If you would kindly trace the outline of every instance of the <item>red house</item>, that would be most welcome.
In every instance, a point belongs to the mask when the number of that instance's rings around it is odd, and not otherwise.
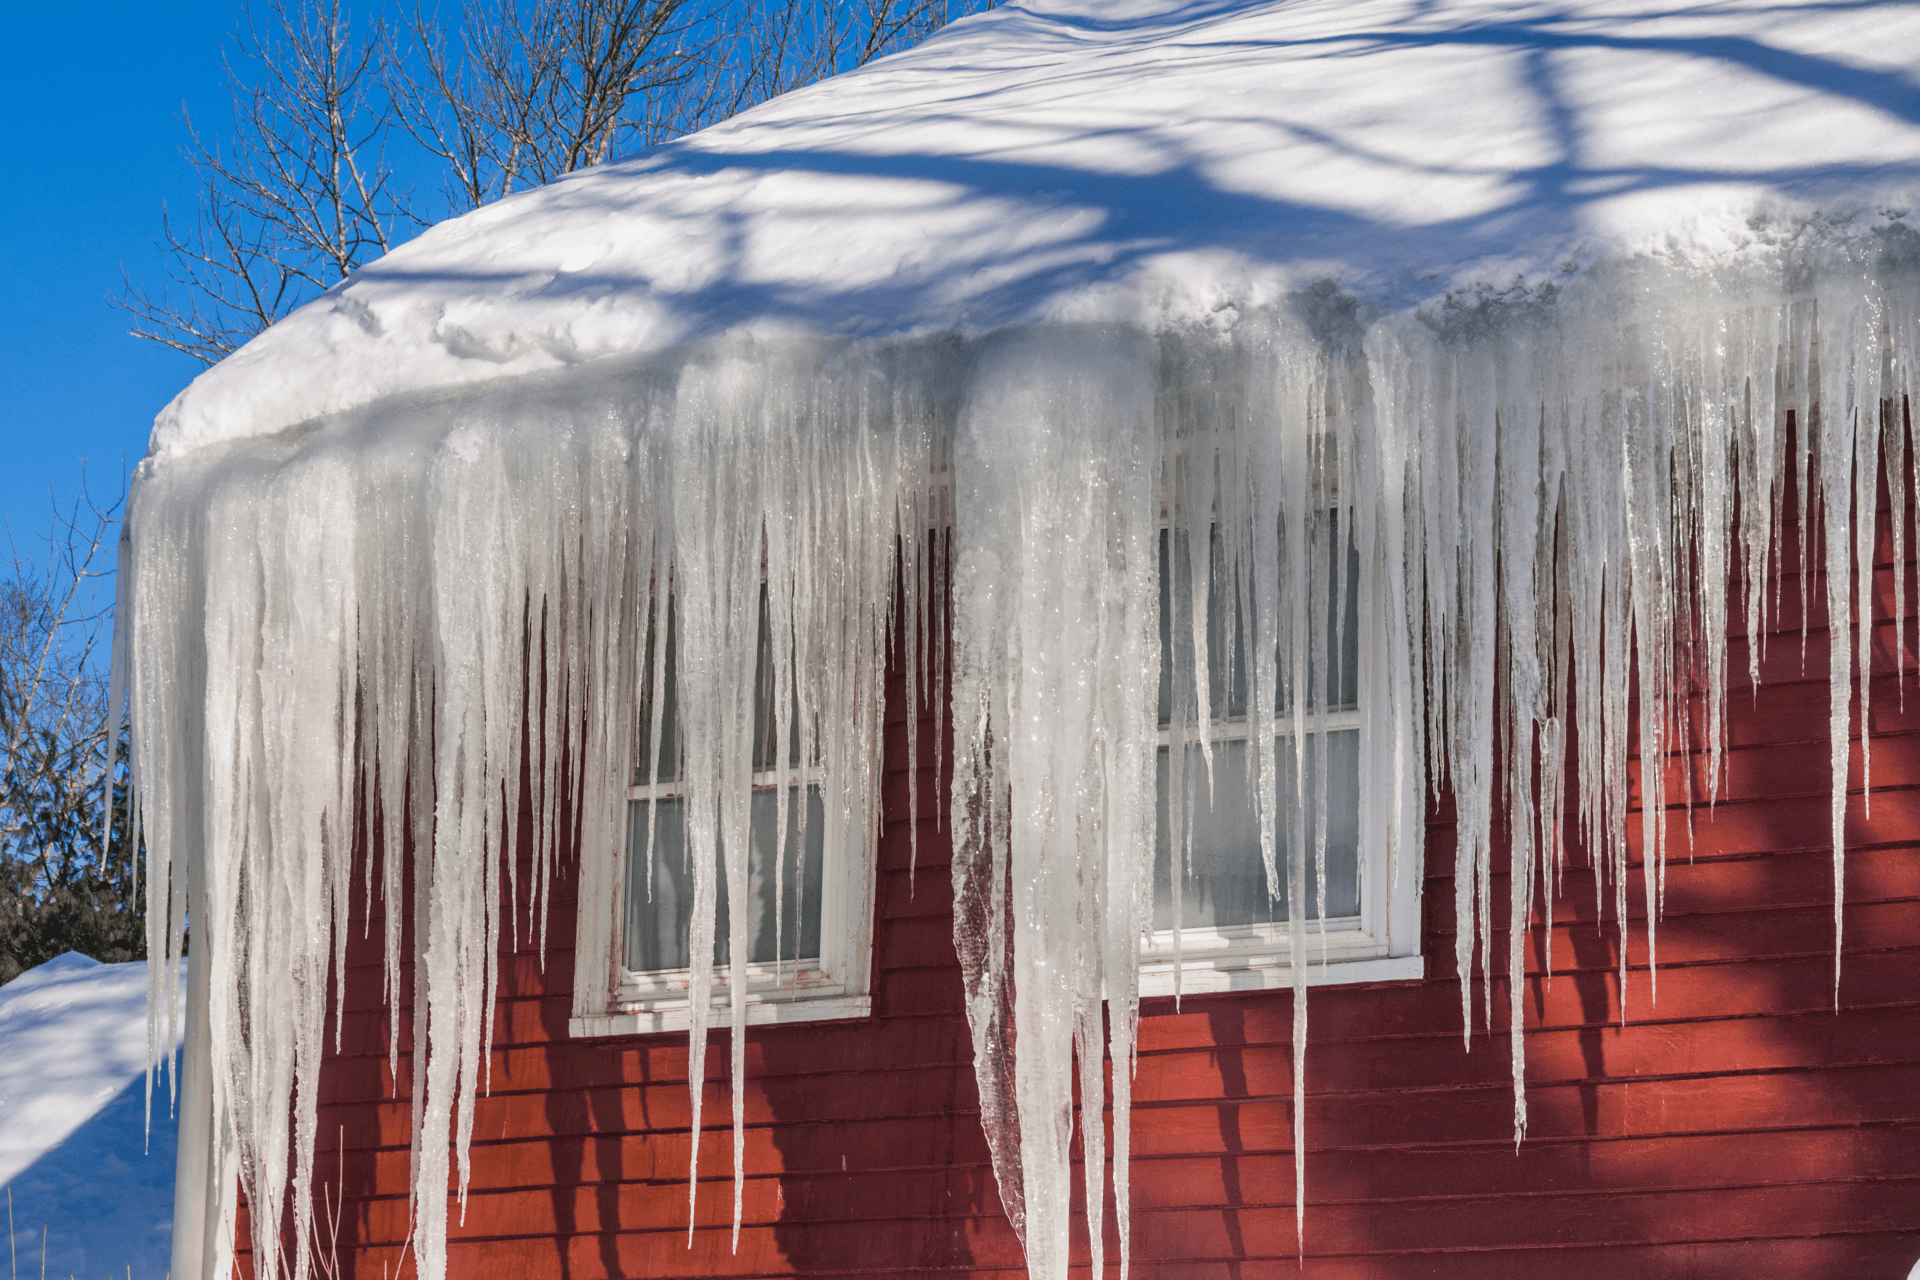
[[[205,375],[162,414],[128,514],[119,634],[158,955],[194,930],[173,1271],[194,1276],[1020,1275],[1337,1276],[1903,1276],[1920,1256],[1919,812],[1907,797],[1920,764],[1913,371],[1919,358],[1920,18],[1899,5],[1665,12],[1286,2],[1078,6],[1065,2],[969,18],[919,48],[680,141],[455,219],[363,271]]]

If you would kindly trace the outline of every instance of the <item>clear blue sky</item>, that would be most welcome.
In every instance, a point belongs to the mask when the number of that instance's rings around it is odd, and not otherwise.
[[[35,3],[13,7],[0,40],[0,98],[13,140],[0,209],[0,258],[15,301],[0,312],[0,431],[0,513],[21,540],[44,534],[49,524],[49,488],[64,500],[79,491],[83,459],[96,492],[116,493],[122,472],[144,454],[153,416],[201,367],[191,359],[126,336],[129,318],[106,300],[119,288],[121,266],[152,286],[163,282],[163,261],[153,244],[164,199],[174,211],[192,210],[193,172],[181,155],[183,102],[206,131],[224,137],[230,116],[222,79],[221,54],[242,13],[236,0],[170,0],[163,4],[108,3]]]
[[[203,367],[191,358],[127,335],[132,317],[109,303],[121,290],[122,268],[153,293],[166,284],[166,260],[155,245],[163,205],[190,223],[197,191],[194,171],[181,152],[188,139],[183,107],[209,142],[231,135],[231,105],[222,65],[245,14],[242,0],[102,0],[92,3],[16,3],[0,30],[0,119],[12,121],[12,153],[0,192],[0,266],[15,298],[0,314],[0,519],[21,544],[47,534],[54,499],[66,505],[80,492],[83,476],[102,499],[118,494],[124,474],[144,455],[153,418]],[[356,23],[376,15],[393,22],[412,7],[389,0],[350,0],[349,16]]]

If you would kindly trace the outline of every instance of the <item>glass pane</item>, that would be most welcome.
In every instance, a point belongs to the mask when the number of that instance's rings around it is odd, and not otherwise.
[[[664,668],[664,699],[661,707],[660,750],[661,764],[654,781],[669,781],[677,778],[678,736],[676,683],[672,677],[677,659],[677,629],[673,601],[669,596],[666,609]],[[657,629],[650,618],[641,671],[642,690],[636,726],[637,736],[635,784],[648,783],[651,759],[655,692],[652,679],[656,657]]]
[[[777,726],[772,715],[771,627],[767,607],[767,591],[761,586],[754,690],[753,769],[758,772],[778,767],[776,744]],[[675,605],[670,597],[666,610],[663,701],[661,706],[660,767],[653,781],[676,780],[678,756],[677,689],[673,676],[677,660],[677,622]],[[654,702],[653,677],[656,641],[655,629],[650,618],[643,655],[642,690],[636,728],[635,783],[645,785],[649,780],[652,749]],[[802,755],[797,691],[789,689],[789,730],[788,763],[797,765]],[[817,748],[812,754],[818,760]]]
[[[1246,660],[1249,619],[1240,607],[1225,560],[1224,545],[1216,532],[1209,540],[1206,632],[1210,716],[1217,720],[1245,719],[1251,695]],[[1162,530],[1160,548],[1161,608],[1160,612],[1161,666],[1159,689],[1159,724],[1173,724],[1177,695],[1183,707],[1195,697],[1191,589],[1193,574],[1187,533],[1180,530]],[[1357,704],[1359,554],[1349,535],[1339,535],[1337,513],[1316,522],[1316,538],[1325,537],[1325,589],[1338,606],[1330,611],[1325,644],[1334,661],[1326,696],[1328,709],[1349,709]],[[1284,655],[1276,653],[1275,680],[1279,707],[1289,706]],[[1345,566],[1335,561],[1334,548],[1345,542]],[[1317,659],[1309,650],[1309,680],[1313,680]]]
[[[630,803],[626,939],[627,968],[637,972],[688,968],[693,875],[687,856],[684,801],[675,797],[654,802],[637,800]],[[752,847],[749,859],[751,961],[765,963],[781,960],[818,960],[821,947],[821,916],[825,817],[819,787],[806,788],[806,831],[797,869],[793,863],[801,816],[798,802],[788,805],[787,838],[780,847],[786,861],[784,916],[777,945],[773,837],[778,818],[775,790],[755,790],[751,806]],[[714,953],[716,965],[728,963],[728,900],[724,870],[717,871],[717,933]],[[656,805],[652,849],[648,847],[648,804]],[[647,871],[652,864],[652,895],[649,901]]]
[[[764,584],[761,589],[754,692],[753,769],[758,771],[780,768],[777,748],[778,728],[773,715],[773,641],[767,590]],[[788,734],[787,765],[798,767],[801,760],[802,748],[798,690],[790,687],[788,691]],[[796,673],[792,673],[793,643],[790,634],[788,638],[790,681]],[[810,753],[814,764],[819,762],[817,742]]]
[[[1204,757],[1197,746],[1182,748],[1184,779],[1172,779],[1173,751],[1159,751],[1154,928],[1174,929],[1171,876],[1174,821],[1173,783],[1190,799],[1177,819],[1191,827],[1192,839],[1180,928],[1231,927],[1287,921],[1286,859],[1292,856],[1290,833],[1295,796],[1293,755],[1290,740],[1277,742],[1280,805],[1276,822],[1277,848],[1282,859],[1278,901],[1269,898],[1248,771],[1251,753],[1245,740],[1214,743],[1213,795],[1209,803]],[[1358,812],[1358,731],[1327,733],[1326,911],[1329,917],[1353,916],[1359,913]],[[1313,851],[1318,809],[1316,743],[1309,741],[1304,819],[1309,920],[1318,917],[1318,893]]]
[[[1172,724],[1177,694],[1183,709],[1191,706],[1195,696],[1194,682],[1196,669],[1193,638],[1191,588],[1193,578],[1188,535],[1183,530],[1162,530],[1160,548],[1161,605],[1160,614],[1161,666],[1159,692],[1159,724]],[[1217,719],[1244,717],[1249,696],[1244,650],[1238,642],[1244,615],[1228,590],[1223,544],[1217,533],[1210,538],[1205,629],[1208,662],[1210,715]],[[1180,672],[1180,685],[1174,683],[1174,672]],[[1187,710],[1185,719],[1192,723],[1193,713]]]

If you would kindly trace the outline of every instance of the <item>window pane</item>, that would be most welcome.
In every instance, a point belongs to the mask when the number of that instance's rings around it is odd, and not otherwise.
[[[1225,561],[1224,544],[1216,532],[1210,539],[1205,630],[1209,671],[1209,715],[1216,720],[1245,719],[1250,699],[1246,654],[1248,619],[1239,605]],[[1159,723],[1163,726],[1173,723],[1176,692],[1188,706],[1195,694],[1191,588],[1193,577],[1187,533],[1180,530],[1162,530],[1160,548],[1161,608],[1160,612],[1161,666],[1159,689]],[[1349,709],[1357,705],[1359,555],[1350,534],[1340,535],[1336,513],[1316,522],[1316,537],[1325,537],[1325,589],[1339,607],[1330,610],[1325,645],[1334,660],[1326,695],[1327,709]],[[1283,654],[1276,654],[1274,680],[1280,710],[1290,705]],[[1315,679],[1318,659],[1309,647],[1309,681]],[[1335,559],[1334,548],[1345,543],[1345,566]]]
[[[666,676],[660,726],[661,761],[658,772],[650,780],[654,706],[653,676],[657,638],[651,620],[643,653],[641,700],[636,725],[635,784],[676,780],[678,756],[677,687],[672,677],[677,661],[677,621],[674,601],[669,597],[666,611],[664,669]],[[778,728],[772,715],[771,627],[767,607],[767,591],[761,586],[754,690],[753,769],[758,772],[779,767],[775,740]],[[797,690],[788,690],[789,724],[787,762],[796,766],[801,759],[802,747]],[[811,755],[818,762],[817,747]]]
[[[1249,778],[1250,744],[1243,740],[1214,743],[1213,796],[1209,803],[1204,759],[1198,746],[1183,747],[1187,822],[1191,823],[1192,841],[1180,928],[1231,927],[1287,921],[1285,861],[1277,900],[1269,899]],[[1359,913],[1358,817],[1358,732],[1342,731],[1327,734],[1327,916],[1353,916]],[[1171,749],[1159,751],[1154,927],[1159,930],[1174,929],[1171,875],[1173,841],[1170,796]],[[1290,831],[1295,778],[1291,742],[1282,738],[1277,744],[1280,806],[1276,823],[1277,848],[1282,859],[1291,858]],[[1304,830],[1306,834],[1307,918],[1317,918],[1317,878],[1313,864],[1318,780],[1315,745],[1309,743]]]
[[[764,584],[761,589],[754,692],[753,768],[757,771],[781,768],[778,749],[778,728],[773,715],[773,638],[768,606],[768,594]],[[796,768],[802,760],[802,736],[797,689],[790,687],[787,692],[788,720],[788,743],[785,763]],[[816,741],[810,753],[810,763],[819,763],[820,758]],[[793,659],[792,638],[788,636],[789,671]]]
[[[1176,691],[1186,709],[1193,705],[1196,667],[1193,641],[1191,588],[1193,577],[1186,531],[1162,529],[1160,545],[1161,608],[1160,613],[1161,661],[1158,722],[1163,726],[1173,723]],[[1249,694],[1244,651],[1238,642],[1243,614],[1227,589],[1223,545],[1216,532],[1210,539],[1205,630],[1209,671],[1209,715],[1216,719],[1244,717]],[[1174,682],[1174,672],[1180,672],[1180,685]],[[1191,724],[1193,713],[1188,709],[1186,717]]]
[[[674,798],[655,801],[653,848],[648,849],[648,800],[631,801],[627,899],[626,967],[639,972],[688,968],[693,877],[686,850],[684,800]],[[817,960],[821,949],[821,915],[825,816],[819,787],[806,788],[806,833],[797,868],[792,864],[800,821],[800,804],[789,803],[786,839],[780,851],[786,857],[784,919],[778,946],[780,960]],[[755,790],[751,806],[752,846],[749,859],[751,961],[769,963],[776,959],[776,918],[773,837],[778,818],[775,790]],[[719,872],[715,964],[728,963],[728,902],[725,875]],[[649,901],[647,871],[652,864],[652,897]]]
[[[649,619],[641,673],[642,690],[636,726],[637,734],[635,784],[645,784],[651,781],[671,781],[677,777],[678,735],[676,683],[672,677],[677,660],[677,628],[673,600],[669,596],[666,609],[664,669],[665,676],[659,739],[661,760],[657,775],[650,780],[654,708],[653,674],[656,660],[657,629]]]

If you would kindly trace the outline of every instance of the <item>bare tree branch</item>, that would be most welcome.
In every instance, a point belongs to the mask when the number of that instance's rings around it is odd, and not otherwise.
[[[396,191],[385,151],[394,116],[379,69],[389,33],[378,21],[356,34],[340,0],[268,0],[264,24],[250,10],[238,40],[239,61],[226,64],[236,127],[226,148],[208,145],[191,125],[189,155],[203,186],[192,224],[182,228],[163,212],[161,247],[169,258],[169,287],[154,295],[126,278],[117,304],[134,313],[133,333],[212,364],[300,305],[392,247],[397,234],[418,225],[406,196]]]
[[[123,730],[111,711],[98,653],[110,622],[109,595],[98,582],[110,573],[120,500],[101,507],[84,495],[67,509],[57,511],[41,552],[25,552],[11,537],[0,561],[0,983],[70,948],[108,961],[138,958],[144,946],[131,846],[123,760],[117,767],[107,750]]]
[[[180,225],[163,213],[160,246],[169,260],[167,284],[156,295],[126,276],[117,303],[134,314],[133,333],[211,364],[431,220],[397,185],[388,147],[396,146],[440,178],[433,216],[457,214],[568,173],[709,125],[762,101],[916,43],[951,18],[990,6],[995,0],[463,0],[458,31],[450,38],[429,9],[417,7],[400,34],[375,21],[356,33],[340,0],[267,0],[262,22],[251,11],[226,74],[234,100],[235,135],[223,148],[193,135],[189,154],[203,185],[191,224]]]
[[[458,50],[453,52],[427,12],[417,9],[410,23],[417,50],[411,64],[396,57],[387,64],[388,87],[402,122],[415,142],[444,165],[450,211],[459,212],[607,159],[621,146],[659,142],[681,122],[646,109],[658,99],[679,95],[706,71],[702,7],[692,0],[466,0]]]

